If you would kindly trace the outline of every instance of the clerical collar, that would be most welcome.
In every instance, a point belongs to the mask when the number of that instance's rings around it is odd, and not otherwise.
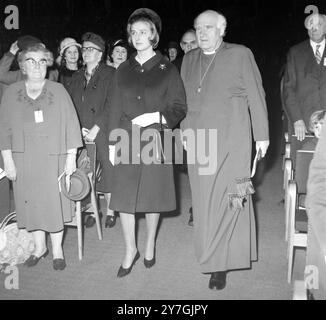
[[[205,51],[207,52],[203,51],[203,53],[206,55],[212,55],[216,53],[216,50],[212,51]]]
[[[220,48],[223,42],[224,41],[221,41],[216,48],[212,51],[205,51],[207,52],[203,51],[203,53],[206,55],[212,55],[216,53]]]

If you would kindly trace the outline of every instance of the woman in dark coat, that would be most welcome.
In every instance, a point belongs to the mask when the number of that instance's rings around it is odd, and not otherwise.
[[[57,62],[59,65],[59,72],[58,81],[63,84],[67,88],[71,81],[73,74],[78,70],[79,70],[82,65],[81,44],[77,43],[75,39],[71,38],[65,38],[60,42],[59,56]]]
[[[160,122],[160,112],[170,128],[174,128],[185,115],[186,111],[185,93],[182,81],[175,66],[164,59],[160,52],[154,50],[158,44],[161,27],[161,21],[158,15],[150,9],[143,8],[137,10],[130,16],[127,26],[129,41],[137,51],[131,56],[129,60],[122,64],[117,71],[114,83],[112,104],[109,114],[109,129],[119,128],[128,133],[129,139],[126,145],[122,146],[123,150],[135,149],[137,142],[136,128],[152,126]],[[155,264],[155,239],[160,213],[176,210],[175,188],[172,164],[144,164],[139,151],[135,161],[119,164],[115,168],[115,177],[110,208],[119,211],[126,245],[126,253],[118,273],[118,277],[126,276],[131,270],[135,262],[140,256],[136,246],[135,235],[135,213],[142,212],[146,214],[147,230],[147,241],[144,258],[144,264],[148,269]],[[114,141],[112,130],[110,136],[110,142]],[[133,143],[129,145],[130,140],[133,139]]]
[[[11,85],[6,90],[1,101],[0,116],[0,147],[4,162],[4,166],[8,179],[12,180],[14,192],[18,226],[31,232],[35,241],[35,251],[25,263],[29,267],[36,265],[40,259],[47,253],[45,233],[50,233],[52,245],[53,264],[54,270],[62,270],[66,267],[62,246],[64,223],[72,221],[73,203],[59,192],[58,177],[64,171],[66,175],[66,182],[69,183],[69,178],[76,168],[76,149],[82,146],[80,129],[76,112],[70,97],[62,85],[45,79],[47,67],[53,60],[52,54],[42,45],[37,44],[21,52],[18,58],[23,71],[27,77],[26,81],[21,81]]]
[[[110,196],[112,181],[112,166],[109,160],[109,150],[107,136],[107,113],[111,94],[110,92],[113,76],[115,69],[106,65],[102,60],[105,48],[105,42],[100,36],[90,32],[82,36],[82,54],[85,66],[74,74],[68,87],[68,91],[72,98],[76,108],[82,129],[84,137],[86,141],[95,141],[97,148],[97,158],[101,165],[102,171],[100,180],[97,184],[96,189],[104,194],[107,201],[107,212],[110,226],[114,226],[116,218],[113,211],[109,209]],[[85,226],[91,227],[95,222],[94,217],[89,216]]]

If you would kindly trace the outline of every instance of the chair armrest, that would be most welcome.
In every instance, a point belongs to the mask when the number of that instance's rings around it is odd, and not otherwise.
[[[285,147],[285,158],[290,158],[291,146],[292,145],[288,142],[286,142]]]

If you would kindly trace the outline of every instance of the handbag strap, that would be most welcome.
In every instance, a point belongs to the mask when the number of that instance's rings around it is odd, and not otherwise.
[[[0,229],[3,229],[12,219],[16,218],[16,212],[11,212],[13,213],[8,214],[4,219],[0,225]]]

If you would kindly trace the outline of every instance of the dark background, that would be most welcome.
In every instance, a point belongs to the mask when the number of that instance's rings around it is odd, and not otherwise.
[[[92,31],[100,34],[108,41],[125,36],[126,23],[130,14],[139,7],[148,7],[156,11],[162,19],[163,27],[159,49],[163,51],[169,41],[173,40],[178,42],[184,31],[192,27],[194,18],[205,9],[211,9],[218,10],[226,16],[228,23],[227,34],[224,41],[243,44],[250,48],[254,54],[262,75],[269,113],[271,132],[275,144],[277,145],[282,132],[281,107],[279,96],[279,84],[281,71],[286,59],[286,53],[290,46],[307,39],[307,32],[304,26],[304,21],[307,16],[304,12],[306,5],[316,5],[321,13],[326,13],[326,1],[298,0],[217,0],[213,1],[205,0],[90,0],[0,0],[0,55],[9,50],[10,44],[16,40],[19,35],[30,34],[38,37],[56,54],[61,39],[68,36],[75,37],[79,42],[83,32]],[[5,17],[4,9],[8,4],[16,5],[19,9],[19,30],[6,30],[4,26]]]
[[[212,1],[206,0],[86,0],[0,0],[0,47],[1,53],[21,34],[31,34],[40,37],[53,51],[61,39],[67,36],[72,36],[79,39],[84,32],[93,31],[99,33],[107,40],[125,35],[125,29],[128,16],[138,7],[149,7],[153,9],[161,16],[163,23],[163,31],[161,36],[160,49],[164,48],[169,40],[174,40],[178,41],[185,30],[192,26],[194,17],[202,11],[209,8],[221,11],[226,16],[228,23],[226,41],[245,44],[253,50],[255,54],[259,54],[258,60],[264,59],[272,53],[276,53],[280,59],[291,45],[306,38],[306,31],[303,24],[305,18],[304,9],[307,5],[312,4],[317,6],[320,12],[326,12],[326,1],[286,0],[218,0]],[[19,8],[20,18],[20,30],[5,30],[4,23],[5,18],[4,9],[9,4],[15,5]]]

